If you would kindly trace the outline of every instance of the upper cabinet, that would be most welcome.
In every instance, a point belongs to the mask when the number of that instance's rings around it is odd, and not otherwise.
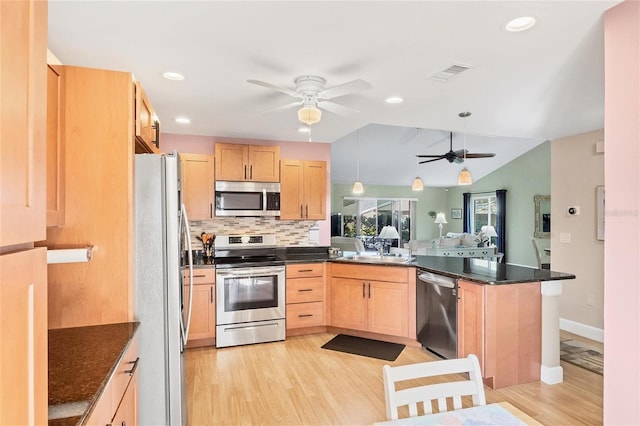
[[[213,218],[214,188],[214,158],[212,155],[200,154],[180,154],[182,186],[182,199],[186,209],[189,220],[204,220]]]
[[[147,96],[140,82],[135,82],[135,134],[136,138],[135,153],[159,153],[160,123],[156,113]]]
[[[281,160],[281,219],[300,220],[326,220],[326,161],[297,160]]]
[[[47,82],[46,66],[47,2],[31,1],[9,2],[1,1],[0,6],[0,50],[2,58],[0,69],[0,85],[2,93],[2,106],[0,114],[0,182],[2,186],[0,194],[0,247],[43,240],[46,234],[45,196],[46,192],[46,104]]]
[[[226,181],[245,181],[268,182],[280,182],[280,173],[279,162],[280,150],[279,146],[246,145],[240,144],[215,143],[215,179]]]
[[[64,160],[63,115],[64,107],[63,66],[48,65],[47,70],[47,171],[46,219],[47,226],[64,226],[65,211],[64,204],[65,197]]]

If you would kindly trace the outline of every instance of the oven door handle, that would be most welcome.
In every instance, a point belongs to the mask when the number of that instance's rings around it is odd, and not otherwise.
[[[252,277],[258,275],[269,275],[282,273],[285,271],[284,267],[253,267],[251,268],[244,268],[218,269],[216,271],[216,275],[222,276],[245,277]]]

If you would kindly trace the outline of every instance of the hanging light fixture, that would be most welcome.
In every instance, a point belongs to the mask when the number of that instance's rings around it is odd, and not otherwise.
[[[424,189],[424,185],[422,180],[419,176],[418,169],[418,162],[416,162],[416,175],[415,179],[414,179],[411,187],[413,191],[421,191]]]
[[[354,184],[352,189],[352,193],[357,194],[361,194],[365,191],[364,190],[363,186],[359,179],[359,130],[357,131],[356,162],[357,160],[356,167],[356,180]]]
[[[474,182],[472,176],[466,165],[460,172],[458,178],[458,185],[470,185]],[[463,136],[464,140],[463,153],[463,163],[467,162],[466,161],[466,118],[470,116],[472,112],[461,112],[458,116],[464,119],[463,124],[464,131]]]
[[[298,120],[305,124],[310,125],[317,123],[320,121],[322,115],[321,110],[314,106],[310,105],[306,105],[298,110]]]

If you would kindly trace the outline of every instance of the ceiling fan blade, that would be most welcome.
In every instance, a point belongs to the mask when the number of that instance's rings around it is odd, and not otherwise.
[[[303,103],[303,101],[296,101],[281,106],[269,109],[262,111],[262,114],[276,112],[278,112],[290,109],[297,106],[301,106]]]
[[[429,160],[420,161],[419,164],[422,164],[431,162],[438,161],[445,158],[445,156],[438,156],[440,157]]]
[[[275,90],[293,97],[298,97],[298,94],[294,90],[277,86],[270,83],[265,82],[257,80],[247,80],[247,82],[253,84],[267,88]]]
[[[494,153],[467,153],[466,156],[466,158],[488,158],[495,157],[496,154]]]
[[[442,155],[416,155],[417,158],[443,158],[446,156]]]
[[[346,115],[359,112],[359,111],[333,102],[327,101],[318,101],[317,106],[322,109],[341,115]]]
[[[330,99],[361,91],[368,90],[372,88],[371,84],[361,79],[357,79],[352,81],[345,83],[329,88],[325,89],[318,93],[318,97],[324,99]]]

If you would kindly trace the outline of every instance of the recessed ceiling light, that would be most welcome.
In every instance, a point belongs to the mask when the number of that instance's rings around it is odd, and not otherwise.
[[[297,130],[301,133],[310,133],[310,128],[308,127],[301,127]]]
[[[175,122],[176,122],[180,124],[188,124],[192,121],[188,118],[184,117],[177,117],[176,119],[175,117]]]
[[[385,99],[385,102],[389,104],[395,104],[403,102],[403,98],[395,96],[393,96]]]
[[[174,72],[165,72],[164,74],[163,72],[163,77],[169,80],[177,81],[184,80],[185,77],[181,74]]]
[[[524,17],[519,17],[512,20],[505,26],[506,30],[512,32],[518,32],[527,30],[533,27],[536,23],[536,19],[532,17],[528,16],[522,16]]]

